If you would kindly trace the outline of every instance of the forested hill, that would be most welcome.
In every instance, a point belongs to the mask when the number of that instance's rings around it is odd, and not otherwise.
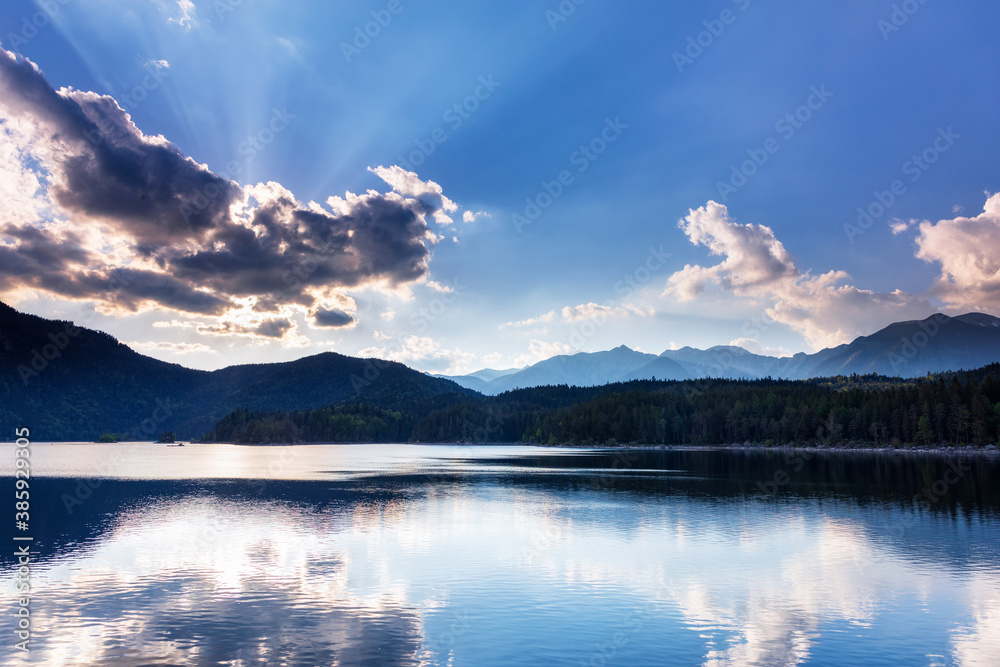
[[[394,362],[356,358],[328,352],[289,362],[233,366],[212,372],[191,369],[138,354],[108,334],[19,312],[0,302],[0,425],[6,438],[12,437],[15,428],[28,427],[36,440],[94,440],[106,433],[129,439],[152,440],[168,430],[183,438],[198,437],[210,430],[219,419],[236,409],[286,410],[360,401],[386,409],[418,405],[430,410],[474,394],[450,381],[434,378]]]
[[[355,405],[289,412],[238,411],[222,419],[206,440],[247,443],[284,442],[533,442],[543,444],[623,444],[710,445],[748,442],[760,444],[829,444],[863,443],[882,446],[925,446],[951,444],[989,445],[1000,441],[1000,363],[977,370],[910,380],[873,375],[806,381],[750,380],[637,381],[590,388],[544,387],[509,392],[493,397],[477,397],[428,411],[423,406],[393,411],[374,410],[371,406]]]

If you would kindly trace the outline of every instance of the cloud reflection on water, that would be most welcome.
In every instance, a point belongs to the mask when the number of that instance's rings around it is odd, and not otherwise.
[[[69,543],[37,568],[32,611],[37,644],[32,663],[65,665],[232,664],[344,665],[537,664],[556,654],[571,664],[587,663],[601,647],[615,646],[610,664],[802,664],[834,657],[855,664],[876,646],[899,653],[925,646],[928,664],[1000,665],[1000,571],[994,554],[1000,533],[995,517],[928,515],[899,536],[887,528],[907,518],[904,509],[834,499],[794,498],[781,503],[676,492],[655,495],[524,474],[518,484],[495,477],[420,479],[409,465],[396,475],[351,480],[270,482],[247,494],[239,481],[152,487],[145,481],[107,481],[104,496],[86,507],[94,516],[53,517],[53,534],[83,524],[90,537]],[[0,604],[0,631],[9,633],[10,594]]]

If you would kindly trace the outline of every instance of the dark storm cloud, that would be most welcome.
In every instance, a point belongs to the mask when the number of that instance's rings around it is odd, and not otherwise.
[[[337,328],[352,325],[355,321],[354,315],[338,309],[324,309],[320,308],[315,312],[313,320],[315,325],[323,327]]]
[[[254,331],[258,335],[268,337],[279,338],[283,337],[285,333],[291,329],[292,325],[291,321],[285,318],[275,319],[265,321],[258,325]]]
[[[242,296],[268,294],[292,297],[306,287],[332,285],[351,288],[374,278],[383,278],[395,285],[415,280],[426,274],[429,252],[424,242],[428,227],[411,208],[415,204],[390,201],[380,197],[370,197],[356,203],[350,215],[338,216],[296,208],[293,202],[282,199],[259,206],[254,213],[252,230],[241,225],[228,225],[218,230],[213,238],[221,243],[221,247],[188,253],[166,253],[169,265],[179,278],[208,286],[220,292]]]
[[[152,301],[176,310],[209,315],[219,315],[232,305],[232,302],[207,292],[193,289],[190,284],[168,274],[150,271],[125,269],[116,269],[106,274],[106,287],[112,294],[112,300],[130,310],[136,310],[143,301]]]
[[[115,266],[104,266],[101,248],[87,248],[77,239],[68,248],[51,247],[55,240],[31,236],[31,227],[6,232],[8,243],[0,248],[6,266],[19,266],[17,271],[1,271],[0,288],[35,287],[68,297],[112,300],[131,309],[146,301],[189,312],[219,314],[237,297],[258,297],[257,311],[272,312],[285,303],[314,306],[309,288],[346,288],[380,280],[397,286],[426,276],[433,238],[425,219],[436,211],[428,202],[395,194],[351,196],[335,213],[299,204],[288,191],[273,183],[246,189],[203,168],[163,138],[143,135],[112,98],[88,92],[53,90],[35,64],[0,49],[0,119],[26,120],[33,132],[25,149],[48,173],[48,198],[75,224],[102,224],[144,262],[145,272],[117,269],[123,278],[109,293],[108,281]],[[234,216],[233,204],[247,202]]]
[[[293,328],[293,323],[288,318],[275,318],[262,321],[256,325],[250,326],[232,322],[223,322],[219,324],[197,326],[198,333],[217,335],[229,335],[233,334],[277,338],[281,338]]]
[[[4,93],[0,105],[11,117],[29,119],[46,135],[58,150],[53,156],[55,172],[51,192],[52,199],[68,212],[101,219],[133,237],[137,243],[163,244],[185,239],[201,239],[205,232],[226,220],[230,204],[240,195],[239,186],[202,168],[163,139],[143,136],[112,98],[82,91],[56,92],[33,63],[4,51],[0,56],[0,88]],[[219,192],[207,207],[186,215],[181,212],[205,189]]]
[[[231,303],[206,292],[193,290],[190,285],[167,274],[150,271],[129,269],[88,268],[98,261],[96,257],[82,248],[72,233],[63,238],[56,238],[44,230],[28,226],[18,227],[9,226],[0,231],[0,239],[15,240],[15,246],[0,245],[0,290],[12,289],[22,286],[43,290],[72,298],[86,299],[99,295],[102,301],[113,303],[128,310],[136,310],[144,301],[155,301],[174,309],[209,315],[222,313]]]
[[[93,256],[83,248],[79,237],[71,233],[60,239],[53,238],[50,233],[32,226],[23,226],[7,225],[0,230],[0,241],[14,242],[15,246],[0,246],[0,274],[13,275],[44,272],[61,272],[71,263],[88,264],[93,260]]]

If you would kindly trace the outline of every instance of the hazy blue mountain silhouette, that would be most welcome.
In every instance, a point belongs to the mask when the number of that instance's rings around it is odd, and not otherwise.
[[[623,346],[604,352],[562,355],[545,360],[522,370],[490,380],[475,374],[449,378],[484,394],[497,394],[510,389],[555,384],[590,386],[640,379],[679,380],[710,377],[755,379],[762,378],[804,379],[842,375],[875,373],[892,376],[918,377],[937,372],[978,368],[1000,360],[1000,319],[980,312],[953,317],[938,314],[926,319],[894,323],[871,335],[860,337],[850,343],[808,354],[800,353],[790,357],[775,357],[756,354],[735,346],[716,346],[703,350],[688,347],[666,351],[656,356],[635,351]]]

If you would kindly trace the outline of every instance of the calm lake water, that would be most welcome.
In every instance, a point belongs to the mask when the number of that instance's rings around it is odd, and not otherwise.
[[[878,454],[795,454],[752,451],[606,451],[533,448],[393,445],[278,447],[32,444],[31,497],[33,547],[30,655],[15,652],[14,548],[3,548],[5,594],[0,603],[2,665],[535,665],[1000,665],[1000,464],[994,459]],[[0,454],[13,470],[13,445],[0,445]],[[14,527],[4,520],[0,538],[11,546]]]

